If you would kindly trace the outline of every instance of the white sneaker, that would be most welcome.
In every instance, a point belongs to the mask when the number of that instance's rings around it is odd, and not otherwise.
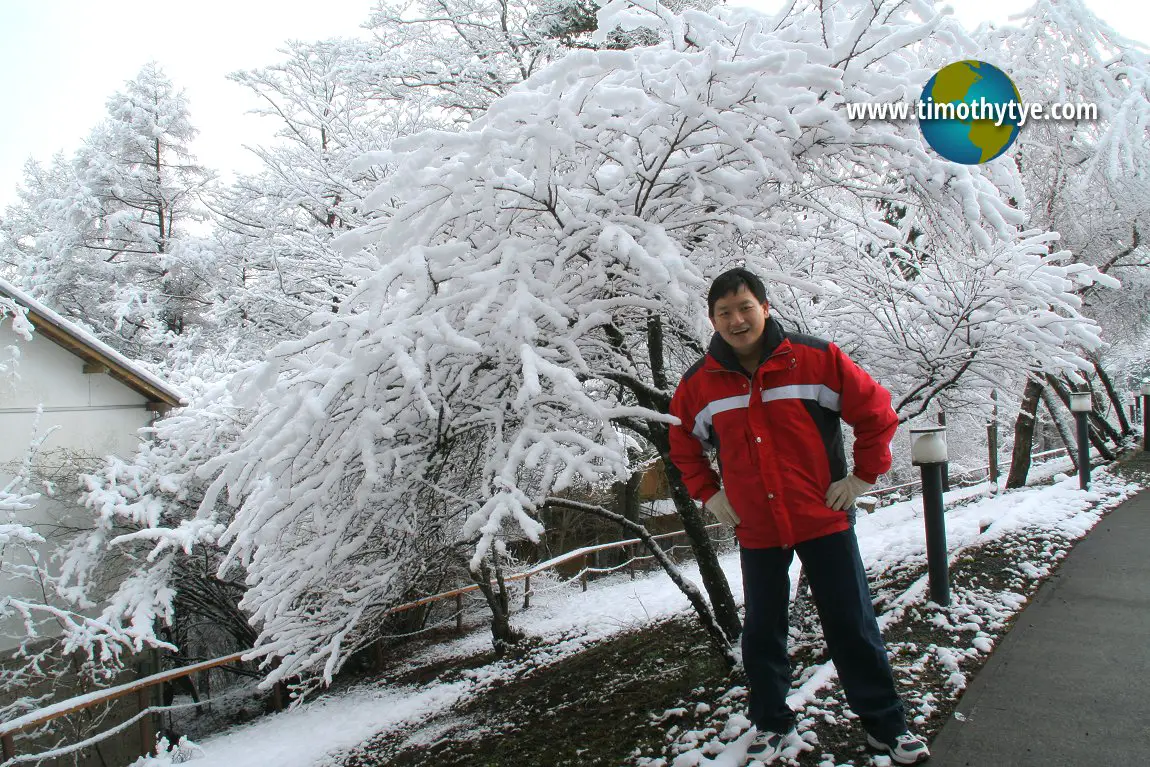
[[[760,731],[755,736],[747,750],[747,761],[756,760],[767,765],[783,752],[791,737],[797,731],[793,728],[784,734],[768,730]]]
[[[870,747],[886,752],[896,763],[903,765],[912,765],[927,760],[930,754],[926,741],[908,731],[897,736],[892,743],[882,742],[867,732],[867,742]]]

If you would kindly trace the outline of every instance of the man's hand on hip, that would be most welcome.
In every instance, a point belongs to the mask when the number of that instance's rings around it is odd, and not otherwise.
[[[704,507],[709,511],[721,522],[733,526],[737,526],[741,521],[731,505],[724,490],[721,489],[705,502]]]
[[[828,507],[835,510],[845,510],[851,507],[858,496],[872,489],[874,485],[863,480],[851,473],[842,479],[831,483],[827,491],[825,502]]]

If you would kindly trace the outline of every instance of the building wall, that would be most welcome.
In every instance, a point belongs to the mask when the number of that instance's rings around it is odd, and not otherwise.
[[[34,335],[31,342],[26,341],[12,332],[9,323],[0,325],[0,346],[16,345],[21,354],[15,377],[0,382],[0,465],[21,458],[31,437],[36,407],[43,404],[45,411],[40,420],[40,432],[51,426],[61,426],[45,443],[44,448],[65,447],[98,455],[110,454],[126,455],[131,453],[139,439],[137,429],[150,423],[153,414],[145,409],[146,398],[106,374],[87,374],[83,372],[84,361],[50,340]]]
[[[0,376],[0,486],[9,481],[23,459],[34,433],[47,436],[40,448],[37,464],[46,470],[59,464],[66,452],[97,461],[110,454],[130,457],[140,439],[138,429],[152,422],[153,414],[145,409],[146,398],[106,374],[85,374],[83,360],[50,340],[35,334],[29,342],[12,332],[10,322],[0,323],[0,348],[15,345],[21,354],[13,376]],[[85,510],[43,496],[36,508],[21,514],[18,522],[32,526],[85,523]],[[0,593],[35,597],[35,590],[26,582],[9,580],[0,574]],[[12,647],[16,643],[0,635],[0,651]],[[0,634],[6,635],[16,630],[19,625],[2,624]],[[7,560],[25,564],[8,552],[4,553]],[[37,423],[36,406],[44,407]],[[41,553],[47,555],[49,546],[44,546]],[[43,493],[43,487],[29,488]]]

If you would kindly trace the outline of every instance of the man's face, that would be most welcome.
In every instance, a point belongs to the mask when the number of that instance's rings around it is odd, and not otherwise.
[[[744,286],[740,286],[738,292],[724,296],[716,301],[710,318],[713,326],[719,334],[734,350],[738,354],[746,354],[754,351],[763,334],[766,320],[769,315],[767,302],[759,303],[755,296]]]

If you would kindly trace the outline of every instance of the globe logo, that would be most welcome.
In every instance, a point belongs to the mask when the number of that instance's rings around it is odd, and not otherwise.
[[[919,107],[919,124],[925,140],[939,155],[955,163],[976,164],[988,162],[1004,153],[1017,138],[1022,112],[1021,96],[1011,79],[1000,69],[983,61],[967,60],[953,63],[939,70],[927,83],[922,92]]]

